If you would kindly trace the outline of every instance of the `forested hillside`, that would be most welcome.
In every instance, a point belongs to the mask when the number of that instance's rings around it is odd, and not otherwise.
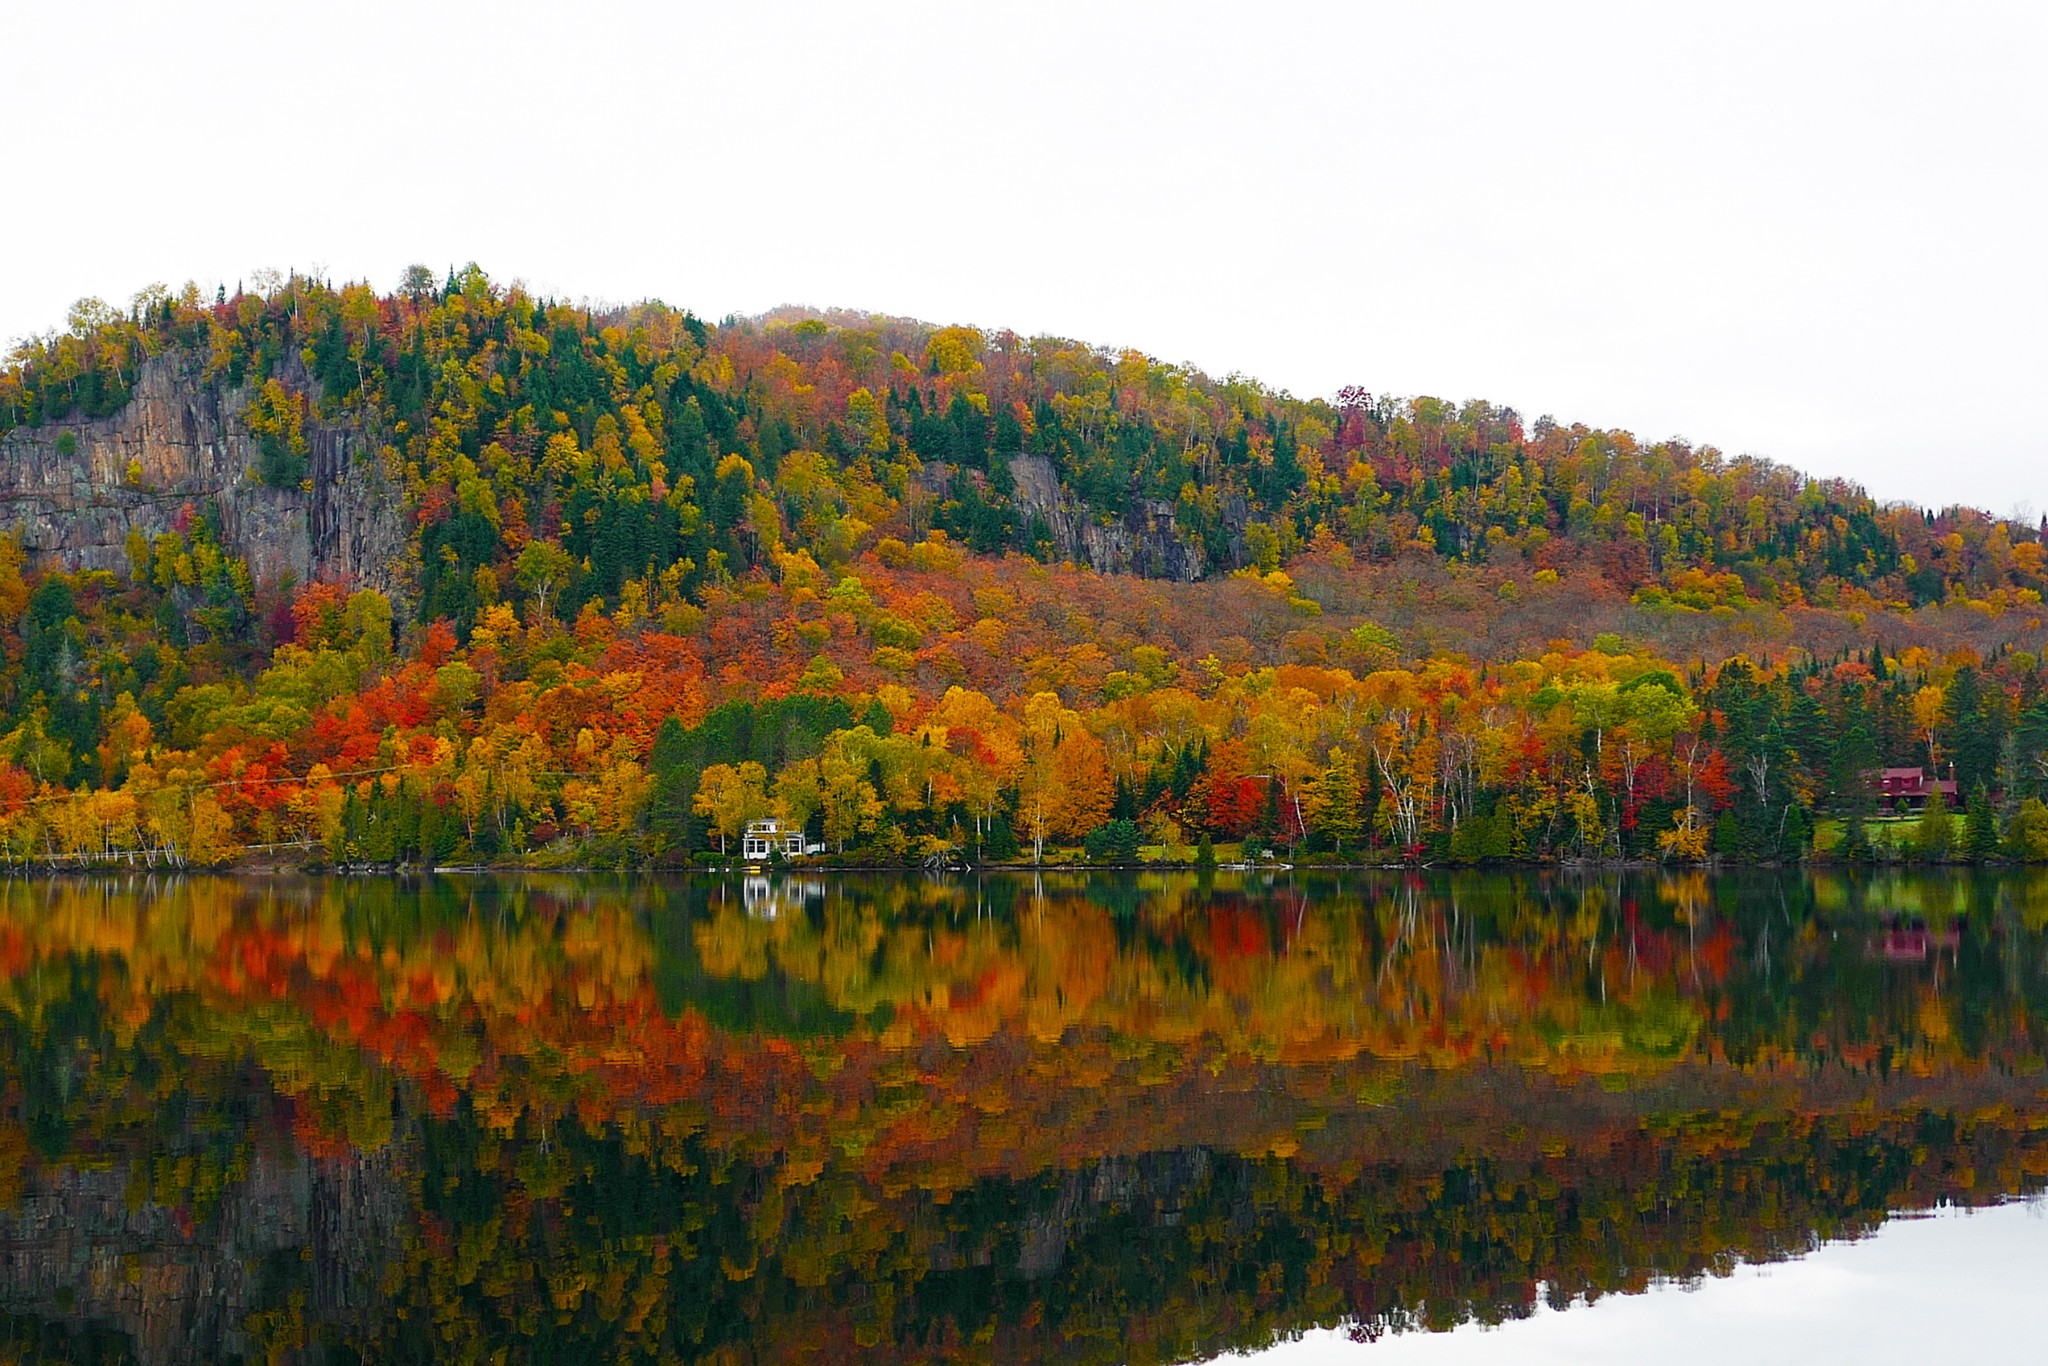
[[[1073,342],[859,315],[786,312],[714,325],[659,303],[605,310],[542,301],[471,268],[441,280],[415,269],[393,295],[292,277],[228,295],[148,290],[125,311],[84,300],[63,333],[24,342],[0,377],[0,447],[20,487],[64,488],[0,543],[0,836],[11,859],[218,861],[249,845],[288,845],[337,862],[523,858],[669,862],[728,849],[746,821],[775,814],[847,858],[1023,858],[1068,846],[1119,859],[1242,842],[1335,858],[1803,857],[1831,816],[1847,821],[1841,856],[1889,856],[1863,835],[1872,767],[1918,764],[1955,777],[1969,822],[1921,821],[1910,849],[1925,858],[2048,855],[2040,593],[2048,582],[2040,529],[1964,508],[1925,513],[1760,461],[1466,403],[1346,391],[1326,402]],[[145,387],[212,462],[162,460],[157,425],[120,425]],[[84,510],[128,531],[119,549],[58,534]]]

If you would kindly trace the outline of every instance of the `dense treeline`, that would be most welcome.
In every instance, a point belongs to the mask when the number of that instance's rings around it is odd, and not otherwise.
[[[1346,638],[1357,662],[1268,665],[1177,658],[1155,644],[1055,646],[1019,657],[997,617],[962,625],[946,598],[1001,594],[936,569],[785,579],[743,606],[772,613],[765,634],[816,635],[816,653],[765,688],[740,680],[777,668],[745,640],[747,610],[685,637],[588,612],[572,626],[494,604],[463,643],[441,622],[395,644],[390,604],[378,593],[317,584],[272,610],[282,642],[262,662],[184,579],[234,582],[204,524],[139,551],[132,576],[43,574],[31,582],[0,552],[0,597],[17,604],[5,690],[13,727],[0,736],[0,851],[15,862],[213,863],[246,845],[291,845],[338,863],[379,864],[514,859],[663,863],[734,852],[749,822],[775,817],[838,859],[999,861],[1089,854],[1193,861],[1233,845],[1341,862],[1480,862],[1629,858],[2048,859],[2048,676],[2032,654],[1866,650],[1845,658],[1674,664],[1617,640],[1496,665],[1443,655],[1401,667],[1368,627]],[[933,624],[927,650],[984,652],[969,681],[926,689],[888,673],[861,687],[842,668],[915,611]],[[1942,774],[1955,793],[1900,824],[1869,776],[1887,764]]]
[[[415,530],[403,593],[255,580],[199,504],[156,541],[131,537],[126,574],[41,572],[0,541],[0,844],[12,860],[213,862],[246,845],[294,844],[340,864],[569,857],[625,863],[727,853],[750,820],[776,817],[841,858],[1196,857],[1222,844],[1357,861],[1752,857],[2048,857],[2038,530],[1963,510],[1922,514],[1756,461],[1431,399],[1314,401],[1066,342],[841,314],[708,324],[658,304],[602,312],[539,300],[468,269],[439,282],[415,269],[393,296],[293,277],[229,296],[148,291],[124,314],[87,300],[64,333],[27,342],[0,377],[0,425],[69,424],[116,410],[145,364],[178,362],[241,398],[266,484],[305,479],[308,424],[350,422],[376,434]],[[1161,585],[1052,565],[1058,538],[1016,480],[1036,460],[1088,518],[1172,523],[1210,581]],[[1953,807],[1907,826],[1882,823],[1866,773],[1912,764],[1956,781]]]

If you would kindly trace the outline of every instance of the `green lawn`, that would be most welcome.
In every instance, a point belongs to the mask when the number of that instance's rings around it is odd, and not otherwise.
[[[1909,816],[1874,816],[1867,818],[1865,824],[1868,837],[1874,842],[1878,840],[1880,831],[1886,832],[1886,837],[1895,846],[1910,843],[1920,823],[1918,814]],[[1837,849],[1845,836],[1846,822],[1839,818],[1825,818],[1815,822],[1815,849],[1819,852],[1830,852]]]

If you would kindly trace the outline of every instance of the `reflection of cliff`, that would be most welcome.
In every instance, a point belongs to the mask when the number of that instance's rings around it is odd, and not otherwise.
[[[220,1351],[302,1343],[313,1327],[377,1360],[432,1358],[458,1329],[480,1348],[510,1347],[512,1360],[703,1358],[740,1350],[751,1360],[948,1360],[947,1343],[981,1342],[981,1361],[1188,1359],[1316,1325],[1436,1326],[1526,1313],[1539,1282],[1560,1302],[1718,1270],[1870,1229],[1893,1208],[1997,1198],[2041,1185],[2048,1165],[2038,1086],[1999,1076],[1882,1085],[1869,1077],[1759,1083],[1710,1069],[1631,1095],[1491,1069],[1427,1076],[1398,1101],[1316,1118],[1293,1109],[1271,1068],[1234,1087],[1151,1099],[1186,1119],[1182,1134],[1130,1132],[1104,1152],[931,1187],[929,1169],[781,1158],[691,1135],[688,1120],[520,1126],[501,1136],[469,1115],[411,1120],[375,1155],[322,1160],[255,1157],[210,1211],[127,1201],[133,1169],[39,1179],[1,1233],[0,1296],[11,1311],[114,1321],[132,1333],[143,1361],[213,1359]],[[1245,1153],[1234,1146],[1291,1113],[1294,1144]]]
[[[149,883],[79,880],[0,886],[0,1202],[0,1309],[121,1324],[151,1361],[296,1343],[318,1328],[371,1359],[427,1359],[458,1339],[520,1359],[1023,1360],[1194,1357],[1322,1322],[1401,1327],[1522,1313],[1540,1281],[1564,1296],[1628,1289],[1865,1230],[1894,1208],[2006,1198],[2048,1178],[2048,1108],[2033,1023],[2048,1005],[2039,918],[1965,888],[1950,945],[1908,963],[1884,955],[1884,925],[1793,892],[1755,900],[1680,880],[1588,888],[1499,878],[1248,891],[1196,884],[829,882],[752,917],[738,885],[479,880]]]
[[[14,1210],[0,1217],[0,1299],[14,1312],[118,1325],[141,1363],[213,1360],[248,1354],[266,1338],[294,1339],[308,1322],[370,1328],[381,1314],[380,1277],[414,1200],[402,1174],[415,1161],[402,1146],[390,1145],[377,1152],[319,1159],[261,1150],[253,1153],[202,1225],[187,1207],[135,1201],[133,1191],[149,1177],[125,1163],[102,1169],[56,1168],[35,1181]]]
[[[1194,1359],[1316,1325],[1353,1324],[1363,1333],[1525,1314],[1540,1283],[1560,1303],[1803,1252],[1820,1239],[1867,1232],[1895,1208],[1987,1199],[2039,1186],[2048,1172],[2048,1135],[2013,1107],[2022,1100],[2040,1114],[2039,1088],[2002,1079],[1907,1088],[1899,1110],[1832,1109],[1816,1117],[1764,1107],[1706,1076],[1689,1089],[1709,1109],[1658,1115],[1679,1093],[1640,1098],[1560,1092],[1520,1073],[1488,1073],[1373,1125],[1308,1129],[1294,1157],[1218,1150],[1202,1142],[1231,1127],[1230,1112],[1262,1108],[1263,1085],[1194,1116],[1183,1146],[1146,1145],[932,1189],[906,1171],[865,1174],[856,1165],[769,1164],[692,1139],[675,1145],[563,1127],[545,1156],[527,1139],[481,1148],[458,1127],[428,1126],[435,1151],[489,1155],[473,1165],[444,1167],[422,1231],[393,1277],[403,1314],[382,1322],[368,1356],[409,1359],[424,1347],[428,1323],[474,1324],[485,1339],[514,1341],[522,1358],[654,1359],[666,1345],[693,1359],[1074,1362]],[[450,1267],[452,1248],[476,1249],[476,1265]]]
[[[145,361],[130,401],[113,416],[16,429],[0,437],[0,530],[16,529],[32,562],[127,573],[130,530],[152,539],[208,503],[219,507],[224,543],[263,582],[289,572],[299,581],[337,577],[389,589],[406,536],[401,496],[381,471],[375,444],[356,426],[309,420],[305,429],[310,490],[266,488],[252,473],[259,461],[258,442],[241,418],[250,395],[201,378],[199,357],[174,350]]]

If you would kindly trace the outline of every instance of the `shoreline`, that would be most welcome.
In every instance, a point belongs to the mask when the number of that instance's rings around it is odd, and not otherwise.
[[[1325,861],[1199,864],[1188,860],[1115,863],[1064,861],[931,865],[909,862],[788,862],[776,864],[684,864],[506,863],[437,865],[292,863],[258,859],[230,859],[214,865],[142,865],[119,861],[39,861],[0,865],[0,876],[126,873],[262,877],[267,876],[379,877],[484,876],[519,874],[707,876],[717,878],[877,873],[946,875],[1060,873],[1128,874],[1171,873],[1250,875],[1256,874],[1376,872],[1384,873],[1671,872],[1720,873],[1805,870],[2018,871],[2043,865],[2004,858],[1926,862],[1909,860],[1859,861],[1813,858],[1788,862],[1718,859],[1676,864],[1648,859],[1499,860],[1477,863]]]

